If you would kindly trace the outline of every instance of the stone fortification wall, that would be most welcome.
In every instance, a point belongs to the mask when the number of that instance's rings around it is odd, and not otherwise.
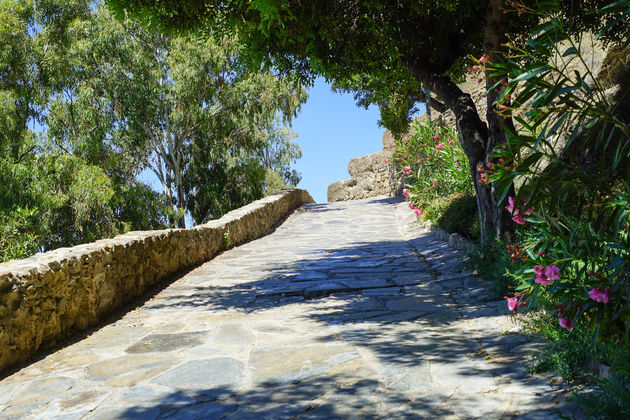
[[[402,194],[403,185],[401,176],[394,170],[393,166],[385,164],[385,160],[389,155],[388,151],[383,150],[372,154],[354,158],[348,163],[348,171],[350,174],[350,179],[330,184],[327,190],[327,198],[329,202],[354,200],[378,196],[386,196],[390,197]]]
[[[267,233],[289,212],[303,204],[314,202],[306,190],[293,189],[275,194],[228,213],[220,219],[189,229],[175,229],[133,232],[88,244],[46,252],[29,258],[0,264],[0,371],[14,363],[24,361],[43,345],[53,344],[72,330],[81,330],[97,323],[106,315],[178,271],[206,261],[227,246],[234,246],[259,237]]]
[[[384,162],[390,154],[390,146],[394,140],[390,131],[386,130],[382,138],[383,150],[372,154],[354,158],[349,162],[348,169],[350,179],[336,182],[329,185],[327,192],[327,198],[329,202],[361,199],[379,196],[386,196],[390,197],[401,195],[404,184],[404,179],[394,165],[388,165]],[[464,92],[470,93],[478,107],[481,117],[485,121],[486,108],[485,93],[485,82],[479,83],[476,77],[470,76],[460,86]],[[455,117],[451,110],[447,110],[444,114],[432,110],[432,120],[437,124],[455,127]],[[416,118],[421,121],[427,119],[427,113]]]

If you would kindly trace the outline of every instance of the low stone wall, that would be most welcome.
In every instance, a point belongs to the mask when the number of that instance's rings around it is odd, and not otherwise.
[[[72,330],[81,330],[96,324],[106,315],[178,271],[207,261],[227,245],[234,246],[265,235],[290,211],[306,203],[314,202],[306,190],[293,189],[275,194],[228,213],[221,218],[190,229],[175,229],[132,232],[112,238],[69,248],[62,248],[20,260],[0,264],[0,371],[14,363],[26,360],[42,346],[53,344]]]

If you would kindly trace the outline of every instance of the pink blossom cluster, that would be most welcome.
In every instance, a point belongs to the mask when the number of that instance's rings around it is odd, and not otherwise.
[[[609,303],[610,293],[608,288],[600,289],[602,288],[594,288],[590,290],[588,294],[591,299],[597,302],[605,303]]]
[[[536,275],[535,282],[544,285],[551,285],[554,280],[560,279],[560,270],[554,263],[546,267],[542,265],[537,265],[533,268]]]
[[[421,216],[423,214],[423,210],[418,208],[418,207],[410,203],[409,206],[410,209],[414,210],[415,214],[419,216]]]
[[[575,326],[572,320],[568,318],[560,317],[559,319],[559,323],[561,327],[566,329],[567,331],[571,331],[574,327]]]
[[[403,168],[402,173],[403,175],[407,175],[411,174],[412,171],[410,165],[409,167],[408,165]]]
[[[485,69],[485,63],[487,63],[489,59],[489,55],[483,55],[479,58],[476,58],[470,54],[469,57],[475,64],[471,65],[468,72],[469,75],[477,74],[479,75],[478,82],[479,83],[483,82],[483,76],[482,74]]]
[[[535,208],[531,207],[523,212],[522,209],[515,206],[515,201],[513,197],[508,197],[508,201],[509,205],[505,207],[512,216],[512,220],[516,223],[520,225],[524,224],[525,220],[521,214],[522,210],[522,214],[528,216],[533,212]]]
[[[520,258],[523,262],[525,262],[527,258],[527,254],[523,253],[522,252],[522,246],[518,244],[514,244],[516,245],[507,245],[507,249],[511,259],[513,263],[517,262]]]

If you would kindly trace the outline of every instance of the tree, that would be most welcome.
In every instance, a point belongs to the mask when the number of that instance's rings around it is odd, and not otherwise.
[[[290,139],[297,137],[296,133],[286,128],[280,127],[274,124],[261,134],[265,140],[260,151],[256,153],[266,170],[265,183],[265,194],[271,194],[288,187],[294,187],[301,181],[301,176],[292,166],[296,161],[302,157],[301,147]]]
[[[200,41],[149,32],[128,20],[117,22],[104,8],[99,8],[88,18],[70,23],[68,34],[70,45],[66,53],[68,62],[72,63],[70,74],[50,105],[46,120],[50,129],[48,134],[56,145],[102,167],[107,166],[109,174],[128,180],[144,167],[148,167],[161,183],[168,207],[172,210],[172,224],[184,227],[184,214],[188,209],[188,192],[194,191],[194,186],[185,185],[185,173],[191,165],[220,166],[227,158],[220,153],[238,154],[238,150],[246,148],[259,149],[266,140],[257,136],[260,131],[273,124],[277,112],[282,115],[284,122],[289,122],[305,99],[305,93],[297,86],[287,83],[268,72],[246,72],[238,63],[238,45],[232,37],[210,38]],[[190,150],[205,150],[203,164]]]
[[[97,118],[79,103],[72,109],[59,99],[65,97],[70,102],[86,98],[71,90],[77,86],[77,81],[86,79],[72,54],[71,33],[75,24],[90,18],[90,1],[74,0],[43,0],[38,2],[6,0],[0,2],[0,92],[0,240],[0,261],[27,257],[33,253],[91,241],[132,229],[150,229],[164,227],[163,211],[159,203],[161,196],[130,177],[119,176],[123,167],[120,150],[111,140],[107,154],[94,152],[100,134],[107,131],[103,118]],[[74,118],[71,124],[62,129],[63,115]],[[74,137],[60,135],[64,130]]]
[[[486,78],[488,109],[487,124],[483,122],[470,95],[464,93],[455,83],[465,71],[466,56],[495,58],[505,52],[503,44],[507,32],[520,33],[534,22],[519,14],[520,5],[502,0],[472,1],[436,1],[366,2],[351,0],[308,3],[283,0],[231,1],[107,0],[120,16],[128,12],[142,21],[161,30],[194,32],[200,34],[227,31],[237,31],[253,63],[263,62],[307,80],[321,74],[340,88],[354,91],[360,104],[374,103],[380,105],[384,123],[395,131],[402,131],[416,102],[426,100],[423,89],[428,88],[437,98],[430,99],[431,106],[448,108],[455,114],[460,141],[469,161],[470,172],[474,182],[482,229],[482,239],[487,239],[491,233],[509,232],[513,228],[510,218],[492,185],[481,182],[476,169],[486,169],[491,160],[492,151],[505,141],[504,121],[494,113],[498,93],[494,88],[497,81],[491,77]],[[597,18],[586,13],[601,2],[596,1],[565,2],[564,7],[577,13],[572,18],[578,28],[581,23],[597,25]]]

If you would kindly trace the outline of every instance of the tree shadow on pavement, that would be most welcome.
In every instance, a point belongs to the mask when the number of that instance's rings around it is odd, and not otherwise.
[[[279,382],[269,381],[255,384],[254,390],[240,391],[224,386],[208,389],[191,388],[154,396],[130,407],[101,407],[100,418],[137,419],[167,418],[172,419],[294,419],[419,419],[452,418],[456,408],[458,418],[478,418],[488,416],[495,418],[514,418],[510,408],[516,395],[485,395],[481,405],[477,396],[465,393],[457,394],[438,389],[419,389],[415,392],[400,392],[395,389],[385,389],[378,381],[340,374],[324,374],[292,382]],[[559,418],[556,413],[561,407],[538,403],[535,398],[524,398],[519,406],[518,419],[546,419]]]

